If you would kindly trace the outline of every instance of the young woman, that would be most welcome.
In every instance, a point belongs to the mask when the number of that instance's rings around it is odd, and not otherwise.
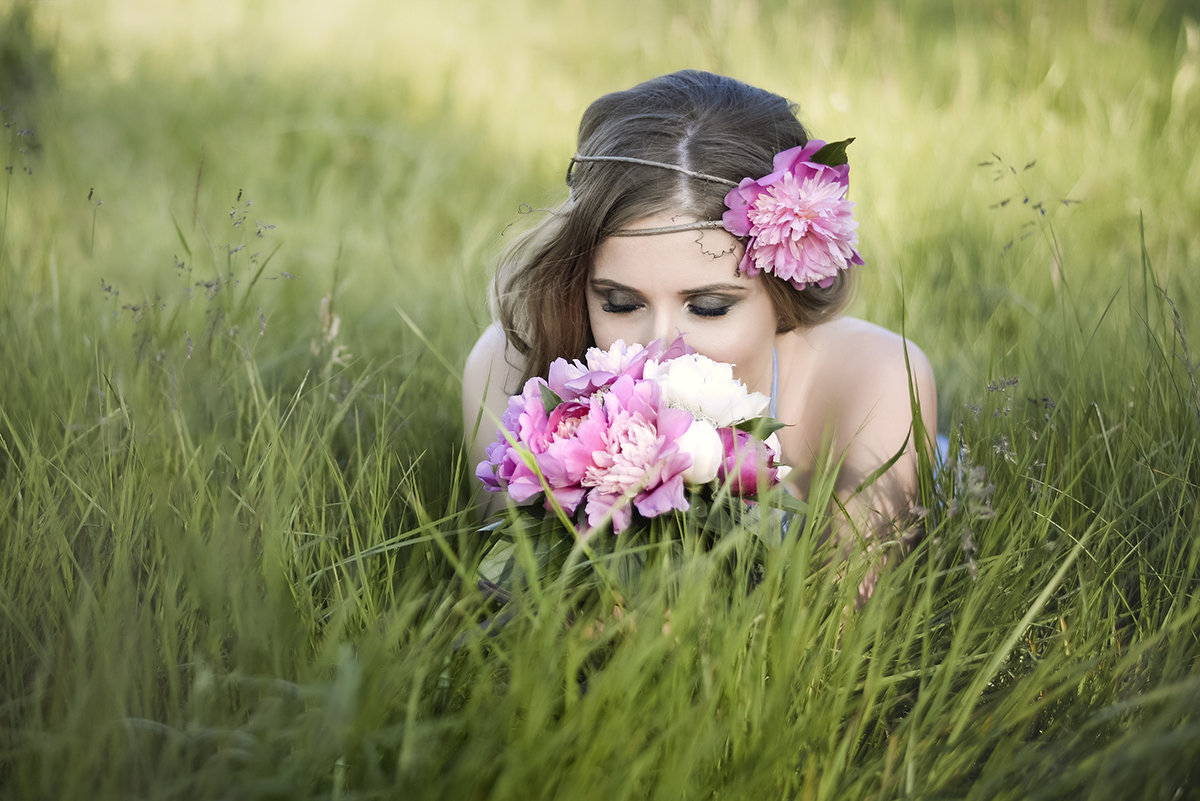
[[[567,178],[569,198],[516,246],[501,263],[492,292],[496,321],[485,331],[468,358],[464,375],[464,421],[474,460],[480,461],[509,398],[529,376],[544,375],[557,357],[582,358],[587,347],[682,337],[696,352],[730,364],[749,389],[771,396],[773,415],[787,426],[778,432],[791,490],[802,497],[823,458],[839,464],[836,491],[849,519],[839,528],[843,537],[867,535],[878,543],[903,530],[917,489],[917,452],[930,444],[915,432],[937,430],[934,376],[924,353],[895,333],[839,313],[847,301],[858,256],[842,149],[811,141],[786,99],[726,77],[684,70],[600,98],[585,111]],[[913,426],[916,407],[925,426]]]

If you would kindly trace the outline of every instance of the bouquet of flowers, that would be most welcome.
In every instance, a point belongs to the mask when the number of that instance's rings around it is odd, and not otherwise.
[[[496,439],[475,472],[489,490],[506,493],[512,501],[538,515],[552,512],[583,540],[610,523],[614,534],[624,532],[637,518],[650,519],[690,509],[692,501],[705,497],[711,502],[718,492],[743,504],[780,481],[788,468],[777,464],[779,424],[767,417],[769,398],[749,390],[733,376],[732,367],[692,352],[680,338],[671,344],[627,345],[620,340],[607,350],[589,349],[583,362],[558,359],[551,366],[547,378],[534,377],[509,402]]]

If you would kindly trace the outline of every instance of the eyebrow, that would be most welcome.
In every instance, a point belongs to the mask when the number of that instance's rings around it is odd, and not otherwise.
[[[739,284],[729,283],[716,283],[682,290],[678,294],[682,296],[689,296],[721,292],[732,292],[740,295],[748,291],[748,287]],[[637,289],[609,279],[592,279],[589,283],[594,289],[613,289],[627,291],[634,294],[642,294]]]

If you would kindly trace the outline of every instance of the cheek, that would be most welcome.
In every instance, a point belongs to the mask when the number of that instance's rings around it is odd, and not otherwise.
[[[685,341],[695,350],[702,355],[714,360],[734,364],[743,363],[752,352],[760,349],[761,345],[756,338],[736,338],[725,336],[714,336],[703,333],[694,333],[686,336]]]
[[[768,304],[757,304],[752,308],[747,308],[734,319],[730,319],[723,325],[709,327],[698,327],[685,339],[699,353],[715,360],[738,365],[748,365],[757,361],[763,353],[768,353],[775,340],[775,320],[773,308]]]
[[[643,328],[638,315],[617,316],[589,307],[589,328],[593,343],[598,348],[607,350],[618,340],[623,340],[626,344],[639,343],[645,344],[651,334]]]
[[[615,339],[619,338],[619,334],[614,334],[614,327],[611,320],[601,313],[597,305],[589,301],[588,306],[588,324],[592,339],[595,346],[606,350],[610,347]]]

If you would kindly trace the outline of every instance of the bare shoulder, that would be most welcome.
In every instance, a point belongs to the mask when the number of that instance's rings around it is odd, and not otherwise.
[[[499,369],[515,371],[518,365],[510,365],[508,361],[511,354],[505,336],[498,323],[494,322],[485,329],[468,355],[464,368],[464,378],[494,372]]]
[[[466,440],[471,445],[475,456],[480,457],[486,442],[490,441],[511,394],[517,392],[524,372],[523,359],[508,343],[502,329],[494,322],[484,331],[466,359],[463,375],[462,407]]]
[[[892,331],[856,318],[841,317],[802,332],[811,360],[805,399],[814,413],[806,427],[811,449],[827,435],[833,437],[829,444],[842,457],[836,487],[845,497],[847,512],[871,530],[884,526],[911,505],[917,485],[918,450],[929,446],[928,441],[914,436],[914,420],[918,407],[926,439],[936,428],[937,404],[933,373],[929,360],[917,345]],[[864,484],[883,464],[891,462],[885,474],[872,479],[864,490]]]
[[[928,438],[936,430],[937,404],[933,373],[929,360],[918,346],[893,331],[856,318],[839,317],[809,329],[796,331],[796,338],[784,339],[792,373],[783,373],[793,394],[780,394],[780,409],[787,409],[789,427],[780,433],[785,459],[791,459],[798,486],[803,487],[827,451],[840,460],[835,488],[857,531],[885,531],[912,505],[918,482],[919,451],[930,446]],[[912,401],[917,398],[924,437],[914,437],[917,407]]]
[[[889,394],[901,387],[915,385],[923,396],[935,392],[932,365],[919,346],[895,332],[858,318],[840,317],[811,330],[807,335],[822,364],[824,375],[837,378],[837,383],[867,395],[872,387]]]
[[[820,410],[819,417],[834,424],[836,444],[849,448],[848,460],[859,462],[862,469],[873,468],[909,438],[917,400],[925,430],[933,433],[937,424],[937,399],[933,369],[925,353],[914,343],[886,328],[856,318],[839,317],[803,333],[812,359],[806,396],[809,409]]]

